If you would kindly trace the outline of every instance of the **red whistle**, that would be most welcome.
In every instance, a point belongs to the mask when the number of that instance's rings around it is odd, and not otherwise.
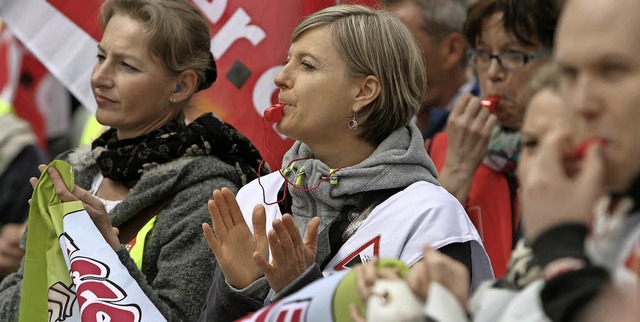
[[[264,117],[267,122],[276,123],[280,121],[283,117],[283,111],[285,104],[279,103],[274,105],[267,108],[264,112]]]
[[[494,113],[500,100],[500,97],[495,96],[491,96],[485,98],[480,101],[480,105],[488,109],[490,113]]]
[[[582,141],[575,147],[572,153],[572,157],[575,159],[581,159],[585,156],[586,152],[591,145],[595,143],[598,144],[602,144],[603,140],[601,138],[597,138],[593,137],[595,138],[589,138]]]

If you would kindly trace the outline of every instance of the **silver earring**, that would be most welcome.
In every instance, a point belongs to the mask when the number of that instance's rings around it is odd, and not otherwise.
[[[348,123],[348,127],[351,131],[355,131],[358,127],[358,122],[356,120],[356,114],[354,111],[353,117]]]

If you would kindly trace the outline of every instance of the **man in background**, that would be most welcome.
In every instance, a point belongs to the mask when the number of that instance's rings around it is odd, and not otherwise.
[[[430,139],[434,134],[444,129],[450,111],[453,107],[457,98],[464,93],[471,92],[475,95],[479,95],[479,87],[475,78],[467,74],[466,44],[462,33],[467,14],[467,0],[381,0],[384,7],[402,21],[410,31],[421,47],[425,62],[427,78],[423,108],[417,118],[416,122],[426,140]]]

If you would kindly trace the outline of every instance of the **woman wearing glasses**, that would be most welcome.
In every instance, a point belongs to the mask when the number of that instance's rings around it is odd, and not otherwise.
[[[520,130],[525,110],[526,86],[531,78],[550,56],[559,9],[555,0],[480,0],[470,9],[464,32],[472,48],[469,54],[469,59],[479,80],[482,97],[493,97],[499,101],[494,111],[481,107],[480,99],[469,95],[460,99],[448,119],[447,131],[436,136],[429,147],[430,154],[439,172],[441,184],[461,202],[481,235],[497,279],[504,274],[511,250],[519,234],[519,218],[516,194],[518,185],[515,173],[521,147]]]

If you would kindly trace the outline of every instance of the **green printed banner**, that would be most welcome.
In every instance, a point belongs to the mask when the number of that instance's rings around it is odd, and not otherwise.
[[[56,195],[54,185],[46,170],[44,171],[34,191],[28,224],[28,231],[24,278],[22,286],[19,322],[43,321],[56,322],[60,321],[69,322],[116,321],[129,322],[166,321],[129,273],[94,224],[80,201],[62,203]],[[49,165],[59,171],[70,192],[75,184],[70,164],[56,160]]]

